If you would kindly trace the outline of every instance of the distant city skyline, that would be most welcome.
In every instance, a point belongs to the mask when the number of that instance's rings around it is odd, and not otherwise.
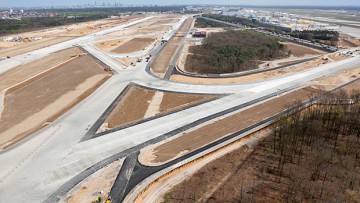
[[[360,6],[360,0],[299,0],[286,1],[284,0],[266,0],[268,1],[260,0],[209,0],[205,3],[204,1],[184,0],[119,0],[100,0],[96,1],[92,0],[14,0],[0,0],[0,7],[38,7],[63,6],[78,5],[95,4],[95,2],[99,5],[111,3],[111,5],[116,2],[125,5],[135,5],[133,6],[142,5],[185,5],[196,4],[219,5],[243,5],[266,6]]]

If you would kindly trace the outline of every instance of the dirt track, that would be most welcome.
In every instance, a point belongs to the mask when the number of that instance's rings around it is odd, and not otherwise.
[[[154,95],[159,91],[147,89],[136,86],[132,86],[126,94],[110,114],[104,123],[108,123],[107,126],[110,129],[118,127],[141,120],[145,118],[146,113],[149,108],[149,105],[154,98]],[[172,111],[194,104],[211,99],[217,97],[212,95],[205,95],[185,94],[165,92],[164,91],[162,99],[161,97],[160,99],[158,112],[155,112],[151,115],[158,115],[166,113]]]
[[[92,93],[99,86],[111,75],[107,73],[89,56],[83,55],[62,65],[56,67],[26,82],[20,84],[10,89],[6,93],[4,103],[4,109],[1,116],[0,135],[0,149],[14,143],[39,129],[47,122],[51,122]]]

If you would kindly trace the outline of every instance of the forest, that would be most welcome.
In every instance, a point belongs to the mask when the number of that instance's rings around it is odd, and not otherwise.
[[[280,39],[250,30],[246,30],[242,31],[232,31],[213,33],[207,38],[205,39],[203,45],[190,47],[190,53],[187,57],[186,65],[185,69],[190,72],[195,72],[203,74],[216,74],[231,73],[249,70],[257,68],[261,60],[270,60],[288,56],[284,51],[285,45],[279,43]]]
[[[204,18],[205,17],[211,18],[219,20],[236,24],[241,24],[250,27],[257,27],[258,25],[254,22],[251,20],[246,18],[242,18],[234,16],[230,16],[215,14],[203,14]]]
[[[195,23],[195,27],[199,28],[214,27],[230,27],[229,25],[217,22],[211,20],[207,20],[202,18],[197,18]]]
[[[335,31],[325,30],[315,30],[293,31],[289,31],[287,32],[279,29],[275,27],[267,27],[263,29],[265,29],[269,31],[276,32],[282,34],[289,35],[293,37],[294,37],[311,41],[323,42],[323,43],[331,45],[336,45],[336,41],[337,42],[339,37],[339,33]],[[241,24],[250,27],[261,27],[261,26],[257,21],[253,21],[249,19],[232,16],[227,16],[215,14],[207,14],[202,16],[207,17],[215,19],[232,23]]]
[[[99,14],[97,15],[93,15],[73,18],[59,17],[52,17],[30,18],[24,18],[20,20],[12,20],[8,19],[4,20],[0,20],[0,36],[2,35],[13,34],[30,31],[48,27],[51,27],[71,24],[90,21],[106,18],[109,16],[105,15]]]
[[[304,109],[304,104],[296,103],[288,107],[291,109],[279,116],[269,128],[251,136],[259,136],[269,131],[269,134],[259,140],[258,144],[247,144],[207,164],[189,178],[169,191],[163,198],[163,203],[172,202],[209,202],[213,203],[232,202],[328,202],[346,202],[351,203],[359,202],[360,196],[360,89],[352,90],[340,91],[333,93],[326,93],[316,100],[312,99],[314,95],[308,95],[311,99],[308,107]]]
[[[272,144],[266,146],[272,149],[276,158],[273,162],[274,164],[266,169],[268,173],[276,176],[276,181],[288,185],[286,193],[286,198],[291,202],[314,202],[318,201],[325,202],[352,202],[360,197],[360,96],[360,90],[354,90],[349,93],[342,91],[335,93],[329,93],[318,100],[315,104],[303,111],[294,110],[287,115],[280,118],[276,124],[272,126],[273,130]]]

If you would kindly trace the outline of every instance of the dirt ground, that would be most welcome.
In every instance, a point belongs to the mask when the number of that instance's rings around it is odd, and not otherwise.
[[[340,73],[337,73],[331,76],[327,77],[320,78],[311,82],[311,87],[322,90],[327,91],[331,90],[340,85],[352,80],[354,80],[360,77],[360,66],[349,70],[347,70]],[[345,90],[349,90],[348,88],[344,88]]]
[[[72,39],[76,37],[83,36],[87,34],[110,28],[134,21],[143,17],[138,15],[136,16],[130,16],[119,19],[106,19],[88,22],[74,24],[70,25],[62,26],[51,28],[46,28],[42,30],[16,34],[10,36],[17,37],[27,38],[31,39],[33,37],[42,37],[43,39],[35,41],[27,42],[0,42],[0,60],[7,56],[13,56],[21,54],[55,44]]]
[[[110,77],[110,74],[104,71],[102,67],[90,56],[86,55],[82,55],[35,77],[25,82],[21,83],[10,89],[6,92],[4,102],[4,109],[1,116],[0,135],[0,148],[6,147],[16,142],[39,129],[49,122],[51,122],[92,93],[94,91]]]
[[[360,46],[360,39],[358,39],[348,36],[340,35],[339,41],[338,42],[338,46],[341,47],[347,48],[356,47]]]
[[[151,146],[153,154],[148,156],[153,157],[157,157],[151,162],[158,163],[166,162],[181,154],[187,153],[201,147],[222,137],[238,131],[244,128],[257,123],[264,119],[284,110],[299,100],[303,101],[308,99],[310,95],[318,93],[320,91],[310,88],[304,88],[263,103],[235,114],[219,120],[217,120],[212,123],[196,129],[185,132],[178,137],[167,142],[162,143],[157,146]]]
[[[122,99],[116,106],[105,121],[105,126],[110,129],[115,128],[131,123],[141,120],[147,117],[151,117],[156,115],[160,115],[166,113],[188,106],[217,97],[213,95],[207,95],[185,94],[178,93],[164,92],[160,98],[155,98],[155,94],[162,91],[159,91],[143,88],[136,86],[132,86]],[[149,113],[148,111],[154,99],[158,99],[157,108],[151,108],[156,110]]]
[[[53,53],[40,60],[38,60],[19,66],[8,71],[0,75],[0,92],[5,89],[24,81],[38,74],[62,63],[78,55],[84,53],[80,49],[76,48],[72,48],[64,50],[54,53]]]
[[[290,49],[293,56],[294,55],[296,57],[302,57],[308,55],[317,55],[324,54],[325,52],[318,50],[314,49],[304,46],[299,45],[292,43],[282,43],[286,45],[286,47],[285,52],[287,53]]]
[[[96,197],[101,197],[104,202],[108,196],[119,171],[124,160],[118,160],[114,162],[96,172],[86,179],[81,183],[74,188],[67,196],[64,202],[71,203],[89,203],[95,201]]]
[[[125,42],[129,40],[127,39],[124,38],[120,39],[115,39],[107,41],[97,42],[95,45],[100,48],[106,51],[110,51],[114,49],[114,48],[119,46]]]
[[[165,45],[166,46],[163,50],[155,60],[151,67],[155,74],[159,76],[163,76],[166,72],[170,64],[172,59],[176,53],[177,50],[183,37],[184,32],[185,32],[189,25],[192,21],[192,19],[187,19],[181,26],[181,27],[176,36]]]
[[[112,50],[112,52],[121,54],[124,53],[130,53],[143,50],[148,46],[155,41],[155,38],[151,37],[146,37],[148,38],[135,38],[128,41],[116,48]]]
[[[75,38],[73,37],[59,37],[55,38],[52,38],[41,40],[34,42],[32,42],[26,43],[21,46],[3,50],[0,49],[0,59],[2,58],[6,58],[7,56],[11,56],[10,57],[22,54],[39,49],[69,40]],[[0,41],[0,45],[1,47],[1,43]]]
[[[108,128],[112,129],[124,125],[143,119],[149,103],[155,92],[154,90],[144,89],[136,86],[132,86],[125,95],[122,99],[116,106],[109,116],[107,118],[104,123],[108,123]]]

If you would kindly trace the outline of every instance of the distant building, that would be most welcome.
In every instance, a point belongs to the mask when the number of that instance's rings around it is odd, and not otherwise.
[[[196,38],[205,38],[207,35],[208,34],[204,31],[200,32],[194,32],[192,36]]]

